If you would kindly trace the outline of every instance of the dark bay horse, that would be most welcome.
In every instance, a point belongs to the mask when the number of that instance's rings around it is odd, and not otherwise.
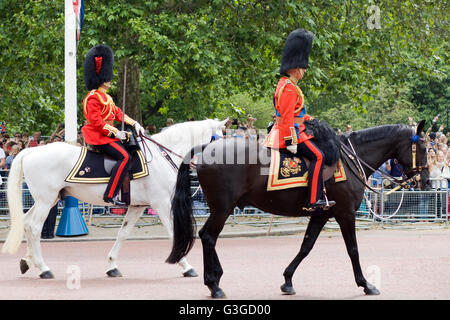
[[[217,298],[226,296],[218,285],[223,272],[215,248],[217,239],[227,219],[235,207],[253,206],[267,212],[284,216],[305,216],[310,215],[301,209],[307,201],[307,188],[302,187],[275,191],[266,191],[268,176],[262,172],[270,165],[260,156],[269,153],[266,149],[257,144],[257,149],[243,139],[222,139],[202,147],[203,152],[200,157],[197,166],[198,179],[210,209],[210,216],[199,232],[203,247],[204,283],[209,289],[212,297]],[[366,281],[360,265],[355,228],[355,216],[362,200],[365,188],[362,176],[355,162],[342,151],[343,145],[353,148],[360,159],[372,168],[378,168],[386,161],[393,158],[397,159],[403,167],[406,178],[420,176],[420,188],[424,189],[428,179],[428,171],[426,167],[426,149],[424,140],[419,138],[424,125],[424,120],[415,128],[405,125],[385,125],[353,132],[339,136],[337,140],[341,148],[340,156],[343,161],[347,177],[346,181],[336,183],[328,181],[325,184],[328,198],[336,201],[336,205],[323,213],[311,215],[309,223],[299,252],[285,270],[283,274],[285,282],[281,287],[283,294],[295,294],[292,282],[293,274],[302,260],[308,255],[326,222],[333,217],[339,224],[352,265],[357,286],[364,287],[365,295],[379,295],[378,289]],[[172,202],[172,210],[174,225],[174,235],[172,251],[167,259],[167,263],[176,263],[186,255],[192,247],[195,239],[195,220],[192,214],[189,162],[195,152],[193,149],[186,157],[178,173],[176,189]],[[374,172],[371,168],[363,166],[364,172],[367,178]],[[259,156],[254,157],[255,151]]]

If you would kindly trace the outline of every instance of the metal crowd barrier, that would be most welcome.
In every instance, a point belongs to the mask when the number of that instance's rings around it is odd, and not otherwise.
[[[447,187],[432,189],[428,191],[414,190],[404,190],[392,192],[384,187],[384,183],[378,183],[378,187],[374,187],[375,192],[368,189],[365,190],[365,194],[357,215],[361,220],[364,216],[367,220],[371,220],[382,225],[383,227],[404,224],[402,225],[418,226],[414,223],[444,223],[448,227],[449,217],[449,194],[448,183],[446,179],[429,179]],[[374,179],[368,182],[373,186]]]
[[[366,189],[365,196],[357,213],[357,220],[364,222],[380,223],[384,225],[403,223],[427,222],[448,224],[449,218],[449,197],[447,188],[427,191],[412,190],[396,191],[389,194],[381,182],[374,188],[377,192]],[[88,216],[92,216],[96,218],[119,218],[126,213],[126,209],[102,206],[93,206],[79,201],[79,207],[81,212],[87,220]],[[202,191],[194,174],[192,184],[193,210],[195,217],[207,217],[210,212]],[[240,217],[271,217],[271,214],[250,206],[243,209],[235,208],[230,218],[236,223],[246,223],[236,219]],[[3,183],[0,187],[0,220],[9,220],[6,192],[7,174],[3,173]],[[24,181],[23,186],[23,203],[24,211],[30,210],[34,201]],[[158,224],[157,213],[148,207],[142,216],[146,217],[153,217],[157,220],[143,225]],[[64,207],[64,201],[58,201],[58,211],[60,215]],[[115,222],[110,226],[121,226]],[[295,220],[290,222],[295,223]]]

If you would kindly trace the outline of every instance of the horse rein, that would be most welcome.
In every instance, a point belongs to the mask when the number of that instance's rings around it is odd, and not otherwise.
[[[159,147],[160,151],[162,152],[167,151],[180,158],[181,159],[183,159],[183,157],[177,153],[173,151],[161,144],[156,141],[150,137],[145,136],[144,134],[140,134],[139,136],[141,139],[142,143],[144,147],[144,157],[147,158],[146,155],[145,149],[146,147],[151,155],[152,155],[150,148],[148,147],[146,142],[141,138],[143,138],[155,144]],[[164,157],[175,170],[176,171],[179,169],[170,157],[167,152],[164,154],[166,155],[163,154]],[[197,189],[191,196],[193,199],[196,194],[197,194],[201,187],[200,184]],[[145,163],[148,163],[152,161],[153,160],[150,160]]]
[[[357,167],[356,163],[354,163],[359,172],[359,173],[354,170],[352,166],[348,163],[347,158],[343,157],[342,158],[343,160],[347,166],[353,173],[363,185],[375,193],[380,193],[379,191],[375,190],[367,184],[364,171],[363,171],[361,166]],[[355,156],[348,150],[343,149],[341,143],[341,152],[354,162],[355,162]]]
[[[359,175],[356,174],[351,166],[347,163],[348,166],[364,185],[372,191],[378,194],[382,193],[375,190],[368,185],[366,176],[362,164],[374,172],[378,172],[381,176],[387,179],[393,183],[397,184],[397,186],[388,192],[391,193],[403,187],[411,187],[415,182],[420,180],[420,173],[425,166],[416,166],[416,142],[413,138],[412,149],[413,166],[411,171],[414,175],[410,179],[403,178],[400,180],[388,174],[384,173],[378,169],[374,169],[357,155],[349,138],[347,138],[348,144],[350,145],[351,149],[347,146],[341,142],[341,149],[346,156],[354,162],[359,172]]]
[[[173,151],[149,137],[141,133],[139,136],[140,140],[141,141],[143,146],[142,150],[144,154],[144,156],[146,160],[146,164],[150,163],[153,159],[153,156],[151,150],[147,144],[144,139],[145,139],[157,145],[159,148],[163,156],[169,163],[176,172],[178,168],[169,155],[168,152],[182,159],[183,159],[183,157],[177,153]],[[149,153],[152,157],[150,160],[147,160],[147,153],[146,150],[147,149]]]
[[[151,142],[152,142],[163,149],[167,151],[180,158],[181,159],[183,159],[183,157],[177,153],[168,148],[161,144],[156,141],[150,137],[147,136],[141,133],[139,136],[140,137],[149,140]],[[142,141],[144,142],[143,139]]]
[[[350,169],[358,178],[363,185],[368,188],[375,193],[380,194],[380,192],[374,189],[368,185],[367,180],[362,164],[373,171],[377,171],[380,175],[397,184],[397,180],[396,178],[386,174],[377,169],[372,168],[372,167],[359,157],[353,147],[349,138],[347,138],[348,142],[351,146],[351,150],[347,145],[341,143],[341,150],[347,157],[353,161],[355,165],[359,172],[358,175],[345,159],[344,160],[347,164]]]

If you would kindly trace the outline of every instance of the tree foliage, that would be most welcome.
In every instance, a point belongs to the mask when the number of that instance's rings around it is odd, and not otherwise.
[[[119,67],[124,58],[132,60],[137,69],[139,102],[144,124],[155,123],[159,128],[168,116],[178,121],[208,117],[223,117],[228,114],[243,119],[250,113],[260,119],[257,125],[264,129],[273,111],[272,97],[277,81],[281,53],[286,36],[296,28],[306,28],[315,34],[309,69],[300,85],[305,94],[309,114],[328,121],[333,127],[341,128],[348,122],[356,129],[387,123],[406,122],[409,115],[430,119],[440,112],[442,118],[449,106],[448,33],[448,2],[411,0],[371,1],[352,0],[319,1],[211,0],[107,1],[92,0],[85,2],[85,21],[77,51],[78,69],[78,106],[86,94],[83,81],[83,60],[88,50],[100,42],[111,46],[115,53],[115,77],[111,94],[119,102]],[[40,130],[48,133],[64,116],[64,2],[45,0],[40,1],[4,0],[0,2],[0,120],[6,119],[10,128],[23,131]],[[80,106],[78,120],[82,125],[83,117]]]

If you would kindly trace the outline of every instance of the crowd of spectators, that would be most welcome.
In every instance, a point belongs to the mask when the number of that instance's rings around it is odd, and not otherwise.
[[[61,141],[64,141],[64,124],[57,124],[56,128],[53,132],[50,137],[42,137],[41,132],[37,131],[30,136],[26,133],[15,132],[14,136],[5,131],[0,133],[0,187],[2,184],[3,176],[7,176],[8,171],[11,167],[12,162],[19,152],[26,148],[31,148],[44,145],[50,143]],[[58,203],[50,211],[48,216],[44,223],[40,238],[46,239],[50,239],[54,237],[54,232],[56,220]],[[25,197],[30,197],[29,190],[23,193]],[[27,188],[25,182],[22,183],[25,189]],[[5,197],[4,192],[0,196]]]
[[[34,132],[30,137],[28,133],[15,132],[17,133],[11,135],[7,132],[0,133],[0,171],[9,170],[12,162],[16,155],[23,149],[28,148],[39,146],[58,141],[64,141],[64,133],[65,129],[63,124],[58,124],[57,128],[53,132],[50,137],[42,137],[39,131]]]
[[[229,138],[233,137],[257,140],[259,131],[254,125],[254,123],[257,119],[251,116],[253,115],[248,115],[246,121],[241,121],[238,119],[229,119],[225,126],[222,133],[224,138]],[[153,124],[150,124],[145,127],[147,134],[152,135],[158,133],[157,127]],[[159,132],[163,132],[167,128],[174,124],[174,120],[172,118],[168,118],[166,122],[166,126],[162,128]],[[189,119],[189,121],[193,121],[193,119]]]
[[[447,180],[450,180],[450,159],[449,142],[450,132],[443,134],[444,126],[437,127],[435,121],[433,124],[423,135],[426,140],[427,154],[427,161],[431,182],[432,189],[440,189],[448,187]],[[35,132],[30,136],[26,133],[17,132],[11,136],[9,133],[0,133],[0,171],[9,170],[14,157],[23,149],[37,146],[59,141],[64,141],[64,124],[60,123],[49,137],[42,137],[40,132]],[[254,140],[258,140],[259,136],[259,131],[254,125],[255,118],[248,114],[247,122],[236,119],[231,119],[227,122],[223,131],[223,138],[230,138],[235,137]],[[390,159],[379,168],[380,171],[395,177],[401,176],[401,165],[394,159]],[[379,172],[375,172],[371,177],[373,186],[380,186],[383,181],[383,177]],[[155,125],[146,125],[147,134],[152,135],[157,133],[157,129]],[[168,118],[164,127],[159,131],[162,131],[174,124],[174,119]],[[268,125],[267,130],[268,132],[273,125],[275,120],[275,114],[272,120]],[[349,123],[343,131],[349,132],[353,129]],[[83,144],[81,135],[80,134],[78,144]],[[414,124],[410,117],[410,124]]]
[[[445,134],[443,124],[438,128],[434,121],[433,124],[422,136],[426,142],[427,156],[427,162],[432,189],[441,189],[450,190],[449,186],[450,176],[450,157],[449,142],[450,132]],[[0,185],[2,185],[2,176],[6,177],[8,172],[15,157],[21,150],[59,141],[64,141],[64,124],[59,124],[49,137],[42,137],[40,132],[34,132],[31,136],[24,132],[17,132],[13,134],[7,133],[0,133]],[[227,122],[223,131],[223,138],[241,138],[253,140],[260,140],[259,131],[254,125],[255,118],[248,114],[247,121],[241,121],[238,119],[231,119]],[[391,159],[382,164],[379,170],[373,173],[370,180],[372,187],[378,187],[391,188],[389,180],[384,178],[382,173],[395,177],[401,178],[403,169],[396,159]],[[425,194],[419,196],[419,211],[424,213],[424,216],[428,211],[427,206],[434,201],[438,201],[437,205],[441,206],[443,201],[434,199],[433,196]],[[163,131],[174,124],[174,119],[168,118],[166,122],[166,126],[158,130],[156,126],[152,124],[146,126],[146,134],[153,135]],[[49,233],[43,231],[42,238],[53,238],[54,222],[52,226],[48,227]],[[337,134],[348,133],[352,131],[352,126],[348,123],[343,130],[337,130]],[[271,130],[276,120],[275,113],[267,127],[267,133]],[[83,145],[83,138],[79,132],[78,141],[78,145]],[[411,118],[409,124],[414,124]],[[385,209],[389,206],[385,203]]]
[[[254,123],[257,119],[251,116],[253,115],[248,115],[246,121],[241,121],[237,119],[229,119],[225,126],[223,130],[223,138],[230,138],[234,137],[247,139],[254,140],[258,140],[259,136],[258,135],[259,131],[254,125]]]
[[[450,173],[449,169],[450,161],[450,153],[448,143],[450,132],[446,134],[443,133],[444,126],[442,124],[438,130],[439,131],[433,132],[429,128],[425,135],[427,150],[427,162],[431,183],[431,187],[435,189],[440,189],[447,188],[448,186],[447,180],[450,179]]]
[[[35,132],[30,136],[26,133],[17,132],[13,135],[11,135],[7,132],[0,133],[0,171],[4,170],[8,170],[11,168],[11,164],[17,154],[21,151],[26,148],[31,148],[44,145],[48,143],[59,141],[64,141],[64,124],[58,124],[58,125],[51,135],[51,136],[47,138],[41,137],[41,133],[38,131]]]

